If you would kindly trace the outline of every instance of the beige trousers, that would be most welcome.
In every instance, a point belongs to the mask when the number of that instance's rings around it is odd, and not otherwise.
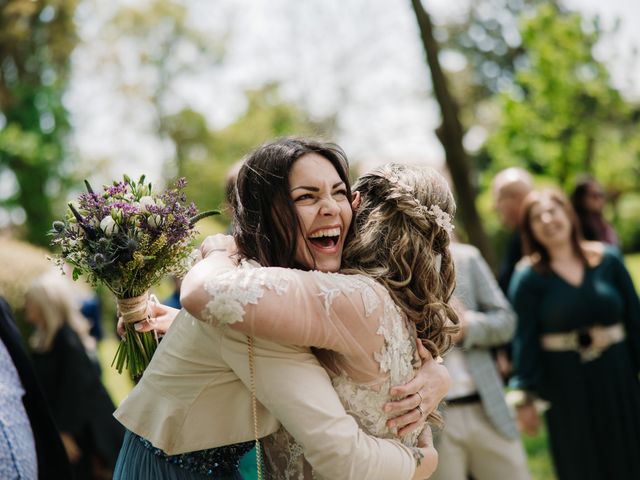
[[[431,480],[467,480],[469,474],[476,480],[530,480],[525,453],[520,438],[509,439],[498,433],[489,420],[479,402],[473,404],[447,407],[445,411],[445,429],[437,435],[435,445],[439,455],[439,465]]]

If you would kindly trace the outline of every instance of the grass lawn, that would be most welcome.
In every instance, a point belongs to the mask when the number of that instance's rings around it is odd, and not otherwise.
[[[110,365],[116,351],[118,342],[114,336],[103,340],[100,344],[98,352],[103,370],[103,381],[115,404],[118,405],[125,397],[132,387],[132,383],[126,373],[119,375]],[[546,431],[543,427],[537,437],[530,437],[522,436],[528,457],[528,461],[533,480],[555,480],[547,445]],[[625,255],[625,262],[633,277],[636,288],[640,291],[640,253]]]
[[[119,343],[115,336],[111,336],[103,339],[99,344],[98,349],[98,354],[102,368],[102,381],[109,393],[116,407],[124,399],[131,389],[133,384],[125,370],[122,374],[118,374],[114,367],[111,367],[111,363],[115,355]]]

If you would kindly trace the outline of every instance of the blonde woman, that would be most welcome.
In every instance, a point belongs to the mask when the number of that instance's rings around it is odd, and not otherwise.
[[[95,341],[89,334],[90,325],[80,313],[69,284],[63,276],[52,273],[34,279],[27,292],[25,300],[25,318],[35,329],[29,340],[35,369],[59,430],[76,478],[94,478],[99,471],[105,474],[112,470],[123,435],[123,429],[111,415],[115,408],[101,382],[95,356]]]

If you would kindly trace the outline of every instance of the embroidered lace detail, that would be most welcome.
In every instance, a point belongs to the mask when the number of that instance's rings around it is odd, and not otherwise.
[[[415,354],[415,328],[404,329],[405,323],[403,315],[388,295],[384,300],[384,313],[377,333],[383,336],[385,340],[385,344],[380,353],[375,354],[375,359],[380,363],[380,372],[386,374],[386,378],[382,382],[375,384],[364,385],[353,382],[345,372],[331,380],[347,412],[356,418],[361,428],[368,433],[381,438],[397,438],[397,429],[388,428],[386,423],[389,418],[383,411],[384,404],[391,400],[389,389],[393,386],[408,382],[413,376],[414,370],[413,361]],[[406,446],[415,446],[420,432],[415,431],[401,439]]]
[[[374,357],[380,364],[380,372],[388,373],[392,385],[396,385],[408,381],[413,375],[413,361],[415,354],[415,341],[416,335],[414,325],[408,326],[402,313],[388,295],[384,301],[384,312],[377,333],[383,336],[385,340],[385,344],[381,352],[377,353]]]
[[[327,274],[312,271],[324,309],[329,315],[333,302],[342,294],[360,293],[364,308],[364,313],[368,318],[375,313],[380,317],[377,333],[385,340],[380,351],[373,355],[379,366],[378,380],[366,384],[358,383],[348,375],[344,357],[336,353],[328,352],[330,363],[337,368],[338,374],[331,368],[326,368],[332,376],[333,385],[347,412],[353,416],[365,433],[384,438],[397,438],[397,431],[386,426],[389,417],[383,412],[383,405],[390,400],[389,390],[391,386],[406,383],[413,377],[414,369],[416,331],[412,324],[408,325],[404,316],[388,294],[381,295],[382,287],[373,280],[362,275]],[[240,268],[226,273],[208,282],[205,287],[211,298],[203,313],[205,319],[223,324],[242,321],[245,305],[257,303],[267,289],[273,290],[280,296],[290,287],[286,270],[267,269],[245,262]],[[303,449],[283,428],[263,441],[271,478],[290,480],[305,480],[317,478],[304,458]],[[408,446],[415,446],[420,432],[414,432],[401,439]]]
[[[365,315],[369,316],[379,307],[380,303],[379,295],[375,292],[376,284],[374,280],[362,275],[347,275],[336,273],[326,273],[315,271],[313,273],[321,294],[324,298],[325,313],[329,314],[332,303],[340,294],[348,294],[359,290],[361,294],[365,310]]]
[[[230,324],[243,321],[244,306],[248,304],[256,304],[263,295],[266,289],[272,289],[280,296],[288,290],[288,278],[282,271],[265,269],[257,267],[255,263],[243,261],[238,268],[224,273],[206,282],[204,288],[212,299],[206,304],[203,314],[203,319],[209,322],[220,325]]]
[[[384,310],[377,333],[385,338],[383,349],[374,356],[380,365],[380,372],[384,374],[380,382],[365,385],[355,382],[344,372],[332,379],[333,385],[346,411],[354,417],[363,431],[381,438],[397,438],[397,430],[388,428],[386,423],[389,418],[383,411],[383,407],[390,399],[389,390],[391,386],[405,383],[413,377],[414,368],[413,361],[415,354],[415,328],[405,328],[406,323],[402,314],[388,295],[383,299]],[[315,478],[308,463],[304,461],[302,447],[282,428],[270,437],[265,444],[265,450],[274,478],[290,480],[305,480]],[[402,438],[404,444],[411,447],[416,446],[420,431],[415,431]],[[372,284],[366,282],[370,288],[363,288],[363,300],[369,291],[375,293]],[[341,285],[341,291],[351,291],[354,285]],[[371,303],[379,306],[381,302],[376,294],[376,301]],[[336,364],[340,363],[340,357],[336,355]]]
[[[257,304],[267,289],[273,290],[279,295],[285,294],[289,287],[289,279],[286,271],[282,270],[261,268],[254,262],[244,262],[237,268],[224,273],[206,282],[204,287],[211,299],[206,305],[202,315],[204,320],[219,325],[231,324],[243,321],[244,307],[248,304]],[[361,293],[366,316],[370,315],[380,306],[380,300],[375,288],[375,282],[369,278],[361,275],[346,275],[335,273],[328,274],[314,271],[314,275],[324,301],[325,311],[329,314],[333,301],[341,294],[347,294],[357,291]]]
[[[267,466],[268,478],[280,480],[312,480],[317,478],[310,465],[305,459],[303,449],[285,429],[281,427],[278,431],[261,440],[265,453],[265,459]]]

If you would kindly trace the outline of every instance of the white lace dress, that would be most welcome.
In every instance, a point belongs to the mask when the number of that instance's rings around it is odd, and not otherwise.
[[[361,428],[369,434],[383,438],[397,438],[397,432],[387,427],[388,415],[383,412],[383,405],[391,399],[389,387],[405,383],[413,377],[415,367],[420,364],[416,354],[415,332],[383,286],[363,275],[347,275],[314,271],[308,272],[290,269],[261,267],[253,262],[243,262],[240,266],[228,270],[205,283],[204,309],[200,318],[219,325],[226,325],[245,333],[280,343],[314,347],[316,355],[331,377],[334,386],[347,412],[356,418]],[[301,479],[316,478],[304,458],[303,448],[282,428],[263,442],[270,472],[275,479]],[[416,446],[419,432],[414,432],[401,439],[406,446]],[[221,254],[212,260],[221,263],[229,260]]]

